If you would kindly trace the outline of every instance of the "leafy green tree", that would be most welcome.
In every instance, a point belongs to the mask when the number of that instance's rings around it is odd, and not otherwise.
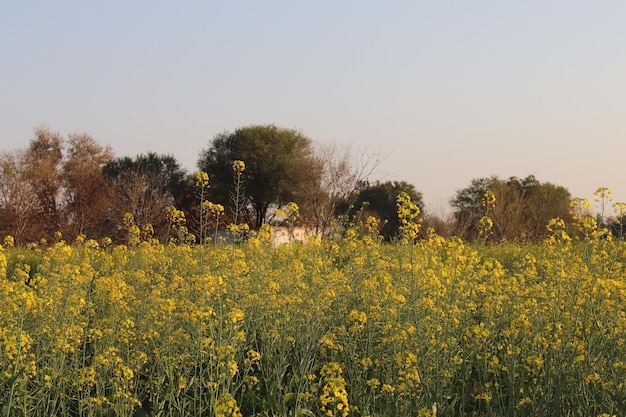
[[[373,216],[380,220],[381,226],[380,234],[388,241],[398,236],[400,228],[400,223],[397,213],[397,197],[402,192],[407,193],[413,203],[417,204],[423,214],[424,208],[422,193],[417,191],[415,186],[405,181],[396,181],[376,182],[372,185],[367,181],[362,181],[358,191],[351,202],[347,201],[338,208],[345,212],[349,218],[355,216],[360,210],[364,221],[369,216]]]
[[[464,238],[468,238],[475,239],[478,235],[478,223],[483,213],[481,202],[485,192],[492,187],[493,183],[498,179],[495,177],[473,179],[468,187],[457,191],[455,196],[450,202],[453,209],[454,223],[454,233]]]
[[[253,212],[251,221],[258,229],[267,219],[268,210],[272,206],[281,206],[290,201],[299,201],[306,181],[316,181],[310,175],[314,165],[312,143],[310,139],[296,130],[281,128],[274,125],[254,125],[239,128],[232,132],[226,132],[216,135],[211,141],[208,148],[202,151],[198,163],[198,168],[209,174],[211,188],[210,199],[227,207],[227,213],[233,212],[231,195],[233,184],[233,162],[237,160],[244,161],[246,170],[241,174],[245,183],[248,203]]]

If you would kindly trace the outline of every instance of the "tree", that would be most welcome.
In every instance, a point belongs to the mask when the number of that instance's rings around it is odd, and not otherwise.
[[[484,213],[481,203],[483,196],[488,189],[493,193],[496,199],[495,206],[488,215],[493,222],[492,237],[496,240],[538,240],[547,234],[546,225],[551,218],[559,217],[565,220],[569,219],[569,204],[571,197],[569,192],[563,187],[541,182],[531,175],[523,179],[511,177],[507,180],[502,180],[496,177],[474,179],[469,187],[458,191],[451,203],[454,209],[455,229],[455,234],[469,240],[475,239],[479,234],[479,221]]]
[[[340,147],[335,144],[315,147],[313,163],[305,179],[300,184],[301,199],[299,203],[301,216],[303,223],[314,228],[317,233],[324,236],[331,226],[337,212],[339,205],[353,195],[358,186],[366,181],[380,162],[380,153],[371,153],[366,149],[356,154],[352,152],[351,147]]]
[[[35,233],[31,224],[37,213],[38,205],[35,196],[35,191],[31,182],[27,180],[27,156],[25,150],[16,150],[18,151],[4,153],[0,158],[0,231],[3,235],[11,235],[19,242],[25,239],[32,239]]]
[[[102,237],[107,233],[106,226],[106,218],[112,195],[111,188],[104,178],[102,171],[103,166],[113,158],[111,147],[102,147],[90,136],[86,134],[75,134],[69,136],[68,144],[62,170],[64,189],[64,200],[65,220],[70,233],[74,236],[85,234],[91,237]]]
[[[166,217],[166,208],[174,204],[178,195],[182,193],[187,193],[190,187],[186,173],[172,155],[161,156],[151,152],[145,155],[139,155],[134,158],[128,157],[117,158],[106,163],[103,168],[103,174],[106,180],[113,184],[116,204],[110,215],[117,219],[118,228],[125,214],[129,213],[133,215],[135,224],[139,226],[152,225],[155,229],[155,233],[160,232],[159,227],[164,225]]]
[[[347,205],[346,213],[348,217],[352,217],[362,209],[364,217],[373,216],[379,219],[382,225],[380,232],[384,239],[388,241],[398,236],[400,226],[400,222],[398,218],[396,201],[398,196],[401,192],[405,192],[410,197],[412,202],[418,206],[422,212],[424,207],[422,194],[416,190],[415,186],[405,181],[396,181],[376,182],[373,184],[365,181],[360,184],[357,195],[353,197],[352,202],[347,201],[339,208],[345,210]]]
[[[208,149],[202,151],[198,163],[198,168],[209,175],[211,187],[211,199],[229,208],[228,212],[232,212],[232,204],[230,197],[232,189],[233,161],[238,160],[244,161],[246,169],[243,175],[245,181],[248,201],[254,213],[254,223],[258,229],[266,220],[268,211],[271,205],[279,206],[291,201],[298,201],[303,191],[299,185],[311,175],[316,173],[311,140],[296,130],[281,128],[274,125],[253,125],[236,129],[234,132],[225,132],[217,135],[211,140]]]
[[[473,179],[468,187],[457,191],[455,196],[450,202],[453,209],[454,223],[455,221],[454,233],[464,238],[468,238],[475,239],[478,235],[478,222],[482,215],[482,208],[481,201],[485,192],[488,190],[497,179],[496,177]]]
[[[53,233],[61,229],[61,211],[60,206],[62,194],[62,180],[61,169],[63,157],[64,140],[60,134],[52,131],[46,127],[35,128],[35,138],[31,140],[29,146],[26,150],[26,162],[25,179],[31,183],[34,193],[33,197],[38,202],[37,215],[33,222],[41,233],[40,237],[51,237]]]
[[[16,239],[24,241],[51,237],[53,233],[61,228],[61,199],[63,190],[60,169],[63,157],[63,148],[64,142],[60,134],[51,131],[45,127],[35,128],[35,136],[30,142],[28,148],[4,154],[1,159],[0,164],[1,175],[0,186],[2,193],[2,221],[4,230],[14,235]]]

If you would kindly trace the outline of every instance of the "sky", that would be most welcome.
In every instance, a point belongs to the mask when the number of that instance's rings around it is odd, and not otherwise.
[[[450,198],[476,178],[495,176],[502,178],[534,176],[540,181],[567,187],[573,197],[592,198],[597,186],[611,187],[614,201],[626,202],[626,52],[626,1],[566,1],[434,1],[203,1],[0,1],[0,152],[26,147],[40,125],[62,134],[88,133],[103,145],[111,145],[116,156],[133,156],[150,151],[173,155],[190,172],[194,172],[200,151],[207,148],[215,135],[247,125],[272,124],[302,132],[316,143],[350,148],[355,155],[379,155],[381,159],[370,180],[411,182],[423,195],[427,210],[435,214],[448,214]]]

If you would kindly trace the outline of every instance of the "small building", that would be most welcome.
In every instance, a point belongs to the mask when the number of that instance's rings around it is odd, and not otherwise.
[[[303,243],[307,241],[310,237],[316,235],[316,229],[299,226],[293,227],[281,226],[277,226],[273,228],[273,234],[272,245],[275,247],[283,244],[295,242],[299,242]]]

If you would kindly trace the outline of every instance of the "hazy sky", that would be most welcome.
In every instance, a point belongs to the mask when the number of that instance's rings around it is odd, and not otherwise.
[[[429,209],[443,212],[455,191],[468,186],[473,178],[535,175],[539,179],[567,187],[574,197],[591,197],[597,186],[612,186],[615,200],[626,201],[626,1],[362,1],[63,1],[23,1],[0,1],[0,151],[26,147],[36,126],[44,125],[65,135],[86,132],[102,144],[110,144],[117,156],[132,156],[149,151],[174,155],[189,171],[194,171],[198,156],[214,135],[246,125],[271,123],[297,129],[319,143],[351,144],[353,150],[384,154],[375,179],[409,181],[422,193]]]

